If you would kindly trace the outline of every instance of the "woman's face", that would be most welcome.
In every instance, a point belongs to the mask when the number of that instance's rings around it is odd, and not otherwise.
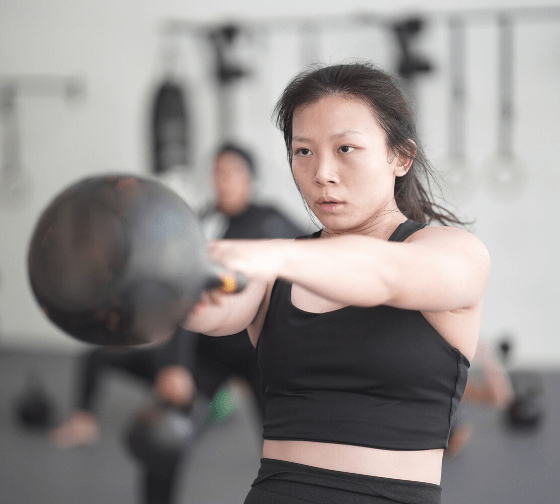
[[[365,233],[388,215],[398,213],[394,198],[395,176],[405,175],[411,161],[405,159],[404,163],[387,149],[386,135],[368,106],[359,100],[335,95],[327,95],[317,102],[297,108],[293,116],[292,140],[293,153],[292,170],[295,179],[308,205],[329,232],[355,231]]]

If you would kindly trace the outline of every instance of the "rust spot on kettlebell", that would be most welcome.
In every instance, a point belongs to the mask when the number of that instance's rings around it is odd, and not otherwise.
[[[132,177],[128,177],[122,179],[117,182],[115,187],[119,191],[123,193],[133,194],[138,192],[140,188],[140,184],[137,178]]]

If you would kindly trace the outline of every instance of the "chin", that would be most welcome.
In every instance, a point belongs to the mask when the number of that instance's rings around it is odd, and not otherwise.
[[[363,222],[345,222],[338,220],[337,222],[333,219],[329,221],[329,219],[324,219],[320,222],[332,233],[354,233],[364,229],[365,227]]]
[[[245,206],[236,202],[222,202],[222,203],[223,204],[219,205],[219,208],[224,214],[233,216],[236,215],[241,212],[245,209]]]
[[[337,222],[333,219],[320,219],[321,224],[331,233],[342,233],[348,231],[352,229],[352,227],[344,225],[339,222]]]

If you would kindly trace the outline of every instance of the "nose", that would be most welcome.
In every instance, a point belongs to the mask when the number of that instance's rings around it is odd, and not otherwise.
[[[336,184],[339,182],[339,178],[338,169],[335,160],[330,156],[325,155],[317,158],[317,163],[315,173],[315,183],[319,185],[332,184]]]

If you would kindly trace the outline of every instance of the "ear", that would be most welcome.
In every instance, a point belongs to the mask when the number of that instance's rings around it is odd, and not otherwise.
[[[405,176],[412,164],[414,160],[416,155],[417,149],[416,143],[412,140],[408,139],[405,147],[407,152],[402,154],[398,154],[396,160],[395,164],[394,171],[395,176],[400,177]]]

